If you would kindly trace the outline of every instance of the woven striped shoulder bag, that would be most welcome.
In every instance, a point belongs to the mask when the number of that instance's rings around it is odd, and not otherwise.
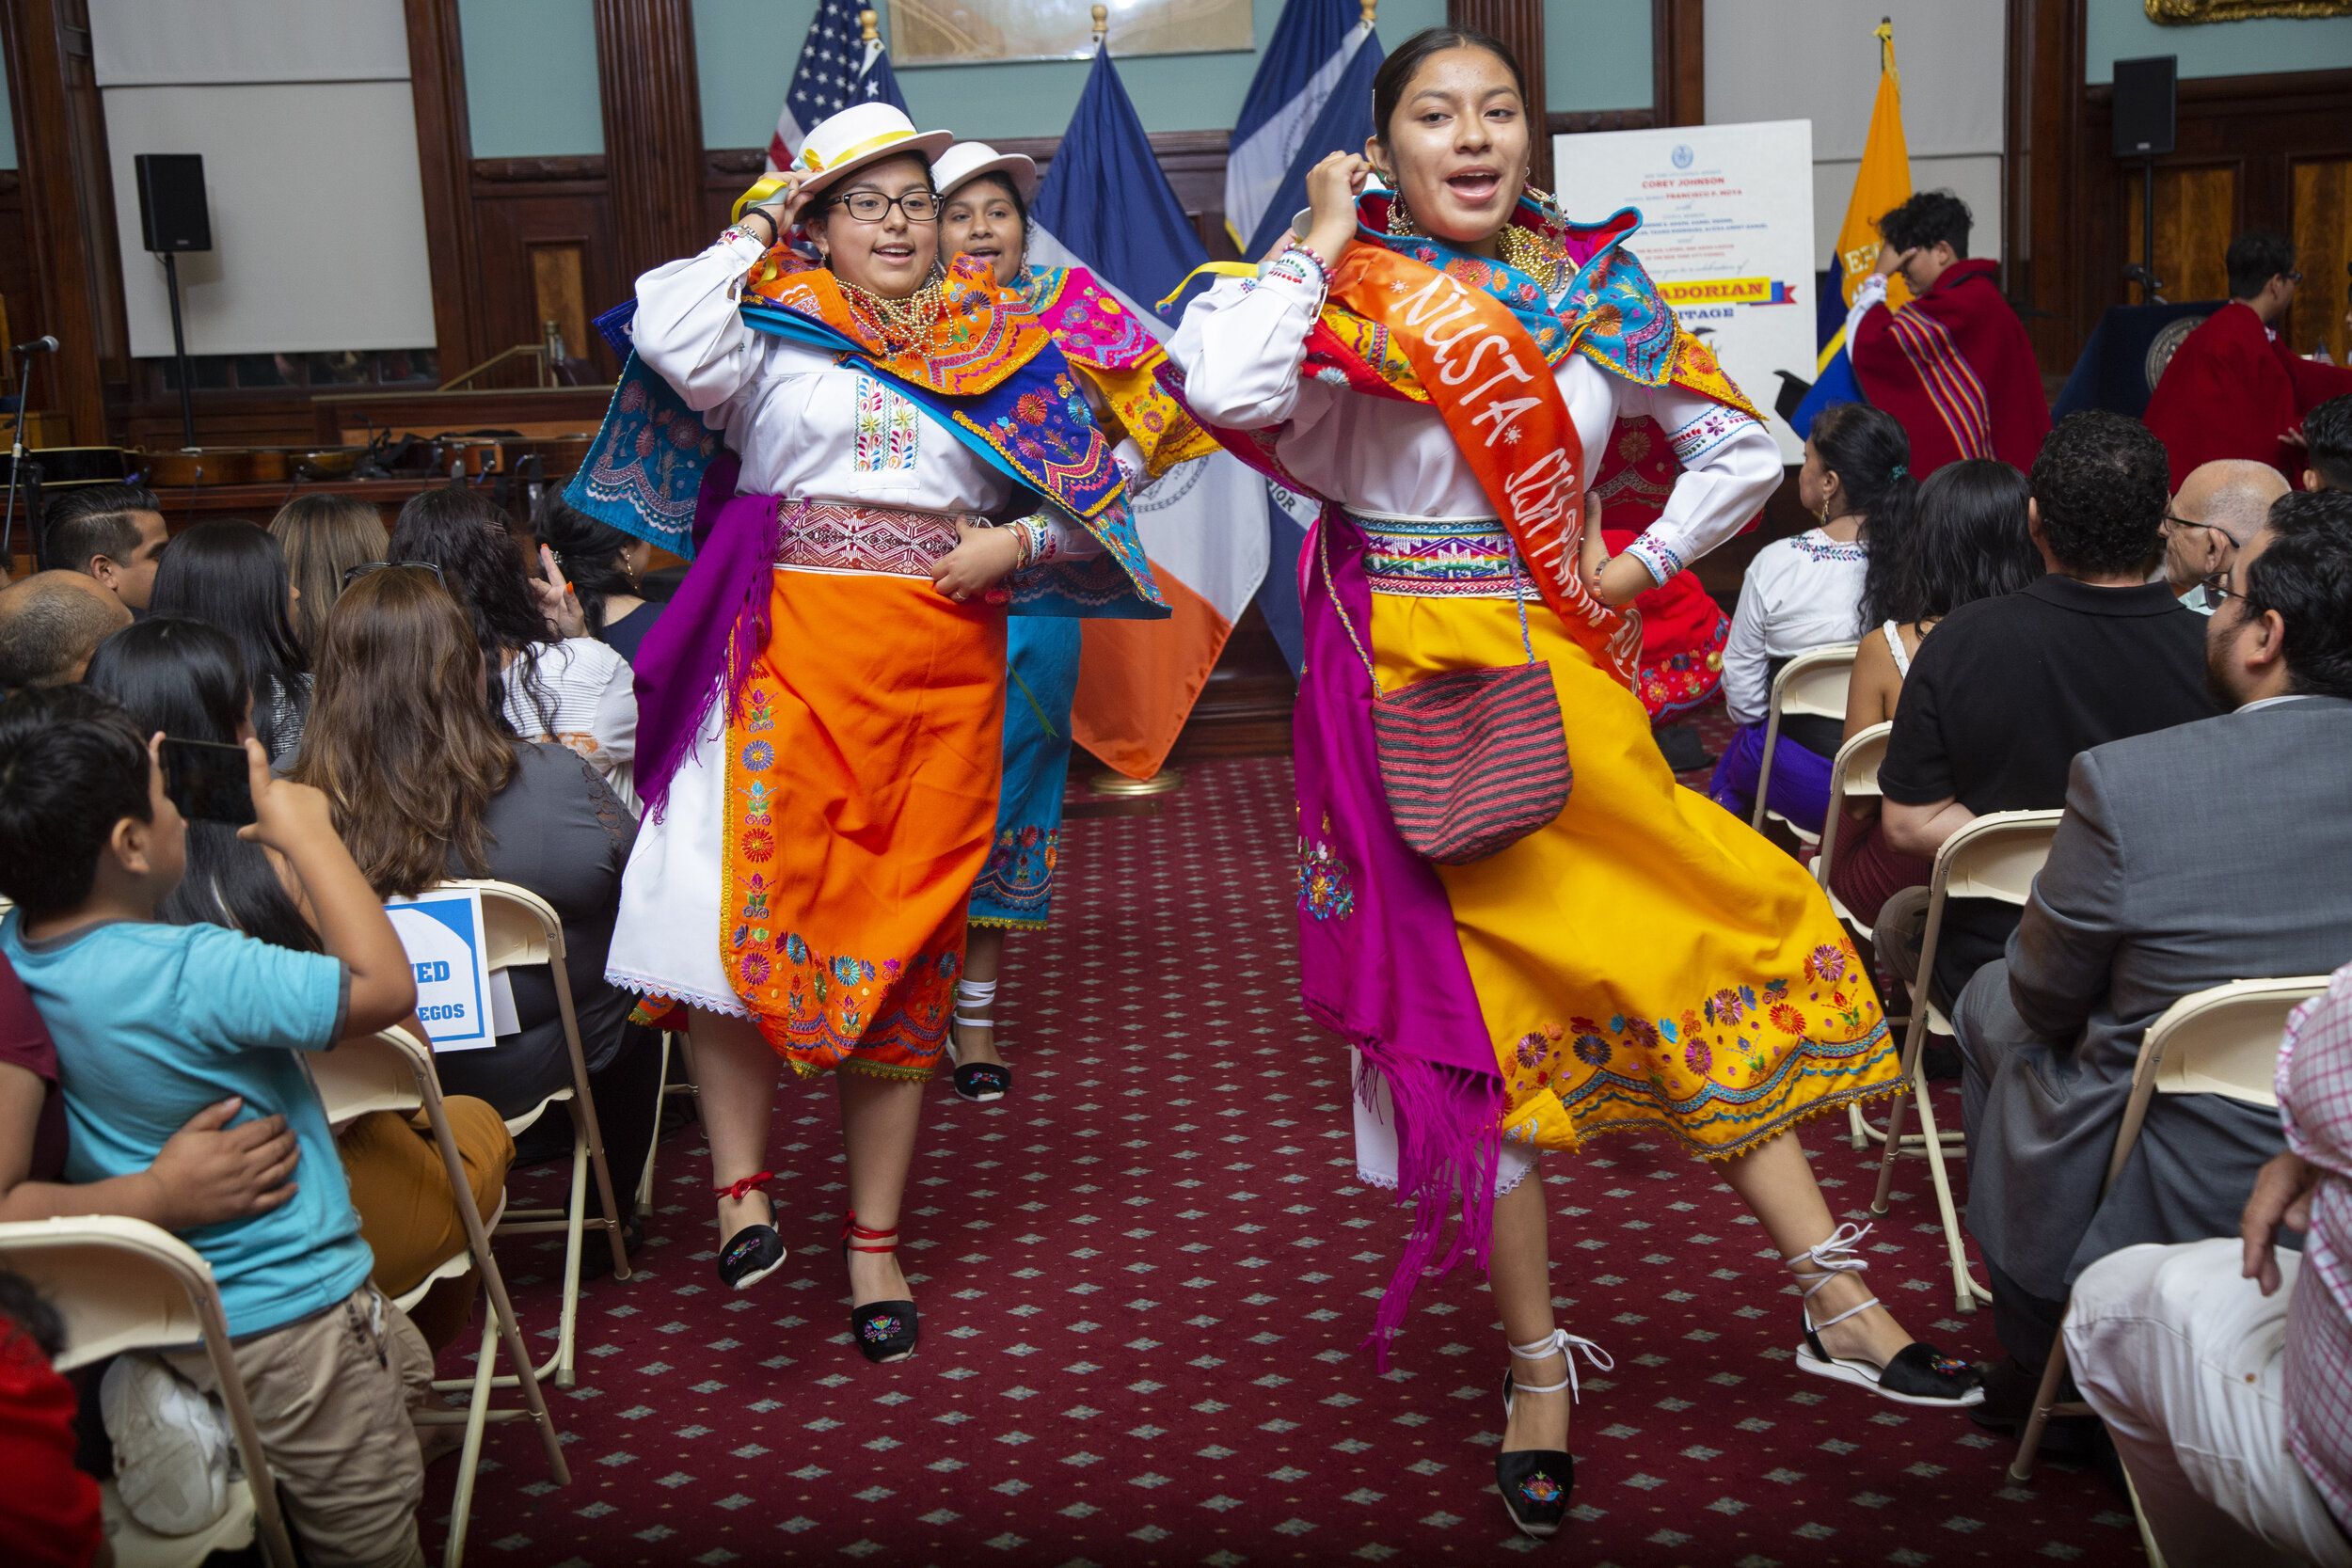
[[[1385,792],[1399,832],[1413,849],[1437,864],[1463,864],[1488,858],[1556,819],[1569,799],[1573,776],[1565,738],[1563,714],[1547,662],[1534,659],[1527,624],[1524,578],[1518,581],[1518,617],[1527,664],[1453,671],[1383,693],[1374,664],[1332,586],[1327,554],[1318,560],[1330,599],[1372,681],[1375,749]]]

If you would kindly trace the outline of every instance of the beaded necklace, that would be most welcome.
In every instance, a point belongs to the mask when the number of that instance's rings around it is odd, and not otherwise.
[[[947,309],[946,278],[936,277],[923,288],[901,299],[887,299],[836,277],[854,322],[864,334],[882,343],[894,356],[929,340]]]

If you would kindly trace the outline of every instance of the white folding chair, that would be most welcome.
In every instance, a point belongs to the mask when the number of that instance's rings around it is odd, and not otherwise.
[[[657,1096],[654,1135],[648,1142],[647,1151],[637,1189],[637,1212],[641,1214],[651,1212],[656,1160],[661,1136],[660,1113],[669,1096],[684,1094],[699,1096],[699,1085],[690,1036],[684,1031],[665,1031],[661,1034],[661,1069]],[[684,1064],[686,1082],[674,1085],[668,1082],[669,1064],[675,1048]]]
[[[1838,919],[1866,942],[1874,935],[1842,901],[1830,886],[1836,846],[1847,825],[1843,808],[1854,798],[1883,799],[1877,777],[1891,736],[1891,721],[1883,721],[1858,732],[1844,743],[1833,760],[1828,809],[1815,863],[1815,874]],[[1857,1151],[1865,1151],[1872,1141],[1884,1142],[1885,1132],[1867,1120],[1859,1104],[1849,1103],[1850,1144]],[[1889,1015],[1885,1018],[1890,1029],[1907,1028],[1908,1015]],[[1961,1136],[1956,1129],[1943,1132],[1947,1148],[1956,1146]],[[1903,1134],[1907,1149],[1920,1143],[1921,1134]]]
[[[220,1299],[208,1263],[186,1244],[148,1222],[117,1216],[85,1216],[0,1225],[0,1264],[24,1277],[56,1307],[65,1325],[67,1344],[55,1364],[63,1372],[129,1351],[185,1347],[200,1339],[213,1368],[239,1451],[246,1485],[233,1493],[224,1516],[204,1530],[180,1537],[155,1535],[137,1524],[119,1505],[112,1480],[103,1482],[108,1534],[120,1568],[196,1568],[215,1550],[243,1550],[258,1537],[270,1568],[294,1568],[295,1559],[278,1506],[249,1402],[230,1346]]]
[[[1847,691],[1857,645],[1849,643],[1813,649],[1791,658],[1774,679],[1770,697],[1767,724],[1751,825],[1760,832],[1768,816],[1784,823],[1801,841],[1814,842],[1820,835],[1767,809],[1769,785],[1784,716],[1818,716],[1842,720],[1846,711]]]
[[[2174,1002],[2146,1029],[2134,1066],[2132,1093],[2120,1124],[2100,1192],[2103,1201],[2128,1163],[2154,1094],[2217,1094],[2275,1112],[2274,1070],[2287,1016],[2301,1003],[2328,990],[2330,976],[2325,975],[2238,980],[2194,992]],[[2052,1415],[2092,1415],[2088,1404],[2056,1400],[2068,1365],[2063,1335],[2054,1342],[2010,1476],[2020,1483],[2029,1479],[2041,1438]]]
[[[2063,814],[2060,810],[1994,812],[1973,819],[1945,841],[1935,856],[1917,979],[1901,1058],[1900,1080],[1889,1108],[1881,1172],[1870,1213],[1885,1216],[1896,1161],[1905,1155],[1925,1155],[1953,1269],[1956,1311],[1969,1312],[1991,1296],[1971,1275],[1945,1162],[1947,1145],[1937,1130],[1924,1072],[1923,1049],[1929,1032],[1951,1036],[1951,1025],[1929,995],[1947,899],[1964,897],[1988,898],[2021,906],[2026,903]],[[1907,1146],[1901,1129],[1907,1094],[1917,1101],[1921,1128],[1919,1143]],[[1952,1145],[1952,1152],[1965,1155],[1964,1140]]]
[[[338,1127],[364,1114],[386,1110],[405,1117],[422,1108],[431,1126],[464,1228],[466,1242],[395,1301],[405,1312],[418,1305],[437,1283],[478,1269],[488,1305],[475,1372],[470,1378],[435,1380],[438,1390],[471,1389],[466,1412],[428,1411],[419,1417],[421,1424],[465,1424],[466,1432],[443,1560],[446,1568],[460,1568],[485,1423],[528,1418],[537,1425],[554,1483],[567,1486],[570,1478],[560,1440],[547,1407],[447,1117],[429,1050],[395,1028],[353,1038],[309,1059],[327,1118]],[[512,1386],[522,1389],[524,1407],[491,1408],[492,1388]],[[501,1343],[516,1372],[493,1377]]]
[[[544,899],[518,885],[492,880],[452,879],[441,887],[478,890],[482,903],[488,967],[493,971],[544,964],[551,974],[571,1068],[572,1082],[523,1115],[507,1120],[508,1131],[518,1135],[559,1101],[568,1108],[574,1131],[572,1171],[567,1209],[510,1210],[493,1229],[494,1235],[562,1232],[566,1236],[557,1350],[536,1370],[563,1389],[573,1386],[580,1260],[586,1230],[602,1229],[608,1236],[617,1280],[630,1276],[612,1180],[589,1082],[566,967],[561,918]],[[585,1214],[588,1183],[592,1171],[603,1213],[593,1220]]]

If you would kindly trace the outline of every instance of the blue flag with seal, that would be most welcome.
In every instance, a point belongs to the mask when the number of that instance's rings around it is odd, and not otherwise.
[[[1359,48],[1373,32],[1370,19],[1358,20],[1359,0],[1286,0],[1230,137],[1225,195],[1226,226],[1234,245],[1247,255],[1258,254],[1260,230],[1271,214],[1286,222],[1292,209],[1283,206],[1278,192],[1294,173],[1310,135]]]

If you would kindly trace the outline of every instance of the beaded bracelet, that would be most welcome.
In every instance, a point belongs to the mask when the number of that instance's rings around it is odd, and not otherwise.
[[[1328,288],[1328,272],[1320,257],[1301,243],[1293,242],[1268,264],[1264,277],[1268,278],[1281,277],[1321,293]]]

